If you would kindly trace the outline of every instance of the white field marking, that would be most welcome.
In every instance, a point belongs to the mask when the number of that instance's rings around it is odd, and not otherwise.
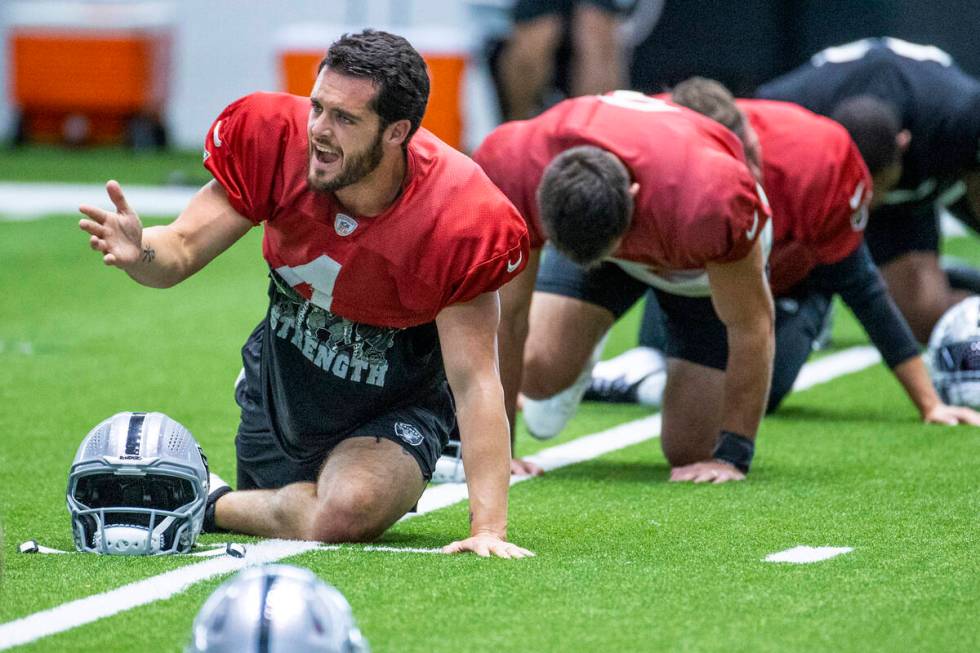
[[[830,381],[843,375],[859,371],[878,363],[881,359],[879,352],[873,346],[861,346],[848,349],[804,365],[793,386],[793,391],[801,391]]]
[[[92,184],[25,183],[0,182],[0,220],[17,221],[29,221],[53,214],[77,214],[79,204],[87,204],[107,209],[113,208],[103,185]],[[123,187],[128,203],[141,215],[175,216],[183,210],[199,188],[132,185]]]
[[[9,350],[11,353],[29,356],[34,355],[34,349],[33,344],[29,341],[8,341],[0,340],[0,353],[4,353]]]
[[[543,450],[524,459],[542,467],[545,471],[549,471],[588,460],[625,447],[658,437],[660,429],[660,415],[656,414],[645,418],[626,423],[602,432],[582,437],[570,442]],[[417,512],[406,514],[400,522],[459,502],[468,498],[466,483],[461,483],[444,483],[428,488],[419,500]],[[532,476],[511,476],[510,485],[525,481]]]
[[[309,542],[270,540],[247,546],[246,558],[240,559],[225,556],[193,564],[104,593],[77,600],[0,625],[0,651],[74,628],[142,605],[169,598],[195,584],[219,575],[235,571],[247,565],[271,562],[317,549],[330,550],[335,547]],[[584,461],[659,436],[660,415],[653,415],[592,435],[541,451],[527,459],[549,470]],[[874,364],[877,360],[863,353],[866,348],[855,348],[836,353],[804,366],[801,376],[807,378],[806,387],[829,381],[838,376],[854,372]],[[401,518],[406,519],[448,506],[467,498],[465,484],[444,484],[427,488],[419,502],[418,511]],[[816,376],[808,371],[813,364],[825,372]],[[526,477],[511,477],[511,484],[526,481]],[[851,361],[855,353],[863,363],[858,365]],[[436,553],[437,549],[419,549],[420,553]],[[373,547],[378,549],[395,547]]]
[[[223,557],[198,563],[164,573],[103,593],[76,600],[0,625],[0,651],[87,624],[132,608],[172,597],[199,582],[240,569],[246,566],[270,562],[316,549],[320,545],[315,542],[269,540],[249,547],[244,558]]]
[[[853,547],[813,547],[801,545],[789,549],[768,555],[763,561],[777,563],[806,564],[827,560],[853,551]]]
[[[109,209],[111,205],[102,184],[43,183],[39,182],[0,182],[0,221],[30,221],[54,214],[74,214],[80,204],[88,204]],[[123,189],[130,204],[139,214],[149,216],[175,216],[181,212],[198,189],[198,187],[126,185]],[[940,213],[942,232],[945,236],[967,236],[966,228],[943,209]]]

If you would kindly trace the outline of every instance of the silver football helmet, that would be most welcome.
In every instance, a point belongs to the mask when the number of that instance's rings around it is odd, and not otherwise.
[[[954,405],[968,406],[980,409],[980,296],[975,295],[963,300],[948,310],[936,325],[931,335],[928,349],[927,360],[934,385],[944,402]]]
[[[88,433],[78,449],[69,473],[67,499],[75,544],[78,551],[118,555],[148,555],[189,552],[201,531],[209,488],[209,475],[206,459],[197,442],[185,427],[162,413],[123,412],[106,419]]]
[[[191,640],[184,653],[304,653],[311,652],[334,653],[369,653],[369,648],[356,625],[349,604],[339,591],[325,583],[309,570],[293,566],[272,564],[246,569],[224,583],[207,599],[194,620]]]

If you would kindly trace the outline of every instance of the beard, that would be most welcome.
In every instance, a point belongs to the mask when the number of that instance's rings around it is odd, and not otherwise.
[[[311,171],[308,177],[308,185],[313,191],[324,193],[336,191],[360,181],[376,169],[383,158],[382,131],[380,127],[372,144],[360,152],[348,154],[344,153],[342,169],[331,179],[322,179],[318,177]],[[311,141],[309,148],[311,157],[316,155]]]

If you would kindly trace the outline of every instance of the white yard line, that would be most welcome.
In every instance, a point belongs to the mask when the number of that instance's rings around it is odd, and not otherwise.
[[[793,386],[793,391],[801,391],[832,380],[838,377],[864,369],[878,363],[881,359],[879,352],[873,346],[858,346],[822,358],[804,365]]]
[[[319,543],[276,540],[270,540],[250,547],[244,558],[224,557],[193,564],[109,591],[60,605],[2,625],[0,629],[0,650],[4,650],[78,627],[132,608],[169,598],[200,582],[235,571],[247,565],[267,563],[303,553],[317,548]]]
[[[660,414],[656,414],[649,417],[622,424],[609,430],[579,438],[567,443],[546,449],[524,458],[548,471],[589,460],[610,452],[660,436]],[[463,501],[468,497],[466,483],[445,483],[428,488],[420,499],[417,512],[405,514],[402,521]],[[511,485],[528,480],[531,476],[512,476],[510,480]]]
[[[76,214],[79,204],[88,204],[109,209],[113,208],[103,185],[95,184],[23,183],[0,182],[0,220],[17,221],[35,220],[53,214]],[[140,215],[153,216],[177,216],[199,188],[128,185],[124,189],[128,202]]]
[[[765,562],[799,564],[806,564],[818,562],[830,559],[853,551],[853,547],[814,547],[801,545],[789,549],[768,555],[764,560]]]
[[[65,631],[153,602],[167,599],[199,582],[235,571],[247,565],[272,562],[314,550],[341,548],[310,542],[271,540],[247,545],[245,558],[222,557],[199,562],[103,593],[77,600],[0,625],[0,651]],[[541,451],[528,458],[548,471],[586,461],[616,450],[658,437],[660,429],[660,415],[654,415]],[[805,366],[794,389],[804,389],[871,366],[880,359],[869,354],[870,347],[858,347],[833,354]],[[407,518],[427,513],[467,499],[465,484],[445,484],[428,488],[420,499],[417,513],[409,514]],[[371,545],[363,550],[436,553],[438,549],[404,549]],[[524,481],[529,477],[512,477],[511,484]]]
[[[74,214],[80,204],[89,204],[111,209],[103,184],[55,183],[45,182],[18,182],[2,181],[0,185],[0,221],[30,221],[57,214]],[[178,215],[197,191],[199,187],[171,186],[127,185],[123,188],[129,202],[140,215],[164,217]],[[968,232],[960,222],[944,210],[940,213],[942,233],[948,237],[967,236]]]

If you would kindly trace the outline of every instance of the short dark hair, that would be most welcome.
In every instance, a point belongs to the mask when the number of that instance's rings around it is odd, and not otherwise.
[[[714,120],[730,130],[744,143],[746,136],[746,118],[736,104],[734,97],[728,89],[721,83],[711,79],[696,76],[687,79],[675,86],[671,93],[671,100],[675,103],[693,110]]]
[[[381,118],[383,128],[396,121],[406,119],[411,123],[409,138],[416,132],[420,125],[426,108],[430,90],[430,83],[425,61],[405,38],[387,32],[366,29],[357,34],[345,34],[330,46],[326,55],[320,63],[319,71],[325,67],[349,76],[369,79],[379,88],[371,107]]]
[[[831,118],[845,127],[850,134],[862,156],[871,174],[875,175],[883,169],[898,162],[901,155],[896,138],[901,129],[901,123],[895,107],[886,101],[870,95],[856,95],[841,101],[830,114]]]
[[[578,146],[565,151],[553,159],[546,168],[537,190],[537,200],[544,230],[555,247],[574,262],[587,267],[594,265],[610,252],[610,247],[628,230],[633,210],[633,198],[630,192],[631,177],[625,165],[610,152],[594,146]]]

